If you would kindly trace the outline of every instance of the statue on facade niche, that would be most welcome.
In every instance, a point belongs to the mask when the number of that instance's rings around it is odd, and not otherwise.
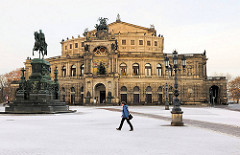
[[[118,49],[118,44],[117,40],[115,40],[115,44],[113,43],[111,44],[111,48],[113,51]]]
[[[89,51],[89,45],[87,43],[84,47],[85,52],[86,51]]]
[[[101,61],[100,64],[97,68],[98,70],[98,74],[103,75],[106,73],[106,70],[104,65]]]
[[[118,42],[119,41],[115,40],[115,50],[118,50]]]
[[[39,53],[39,59],[41,54],[43,59],[45,54],[46,56],[47,54],[47,46],[48,46],[46,42],[45,41],[45,36],[43,32],[42,34],[42,30],[39,30],[39,34],[36,30],[36,32],[34,32],[35,43],[33,49],[33,53],[32,53],[34,57],[34,51],[38,51]]]

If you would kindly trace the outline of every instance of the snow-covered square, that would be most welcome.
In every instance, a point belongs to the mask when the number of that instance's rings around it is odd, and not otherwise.
[[[203,128],[185,122],[185,126],[180,127],[170,126],[170,121],[151,116],[159,116],[171,119],[171,114],[169,110],[164,110],[164,106],[129,106],[130,111],[134,117],[132,123],[134,127],[134,131],[130,131],[127,122],[125,122],[121,131],[116,130],[121,120],[121,106],[101,107],[72,106],[71,109],[76,109],[77,113],[59,114],[33,115],[14,115],[0,114],[0,155],[82,155],[89,154],[108,155],[121,154],[144,155],[185,155],[189,154],[200,155],[240,155],[240,138],[237,134],[229,132],[229,134],[208,128],[208,124]],[[183,120],[199,121],[218,125],[222,124],[227,128],[228,126],[234,129],[239,128],[240,124],[240,112],[223,109],[207,107],[195,108],[197,107],[183,107]],[[0,110],[5,111],[2,106]],[[120,110],[115,112],[113,109]]]

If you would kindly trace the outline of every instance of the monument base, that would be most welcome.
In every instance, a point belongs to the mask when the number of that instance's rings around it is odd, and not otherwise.
[[[169,105],[165,105],[165,110],[169,110]]]
[[[171,126],[184,126],[184,124],[182,120],[182,113],[184,112],[171,112],[172,114],[172,119]]]
[[[77,112],[75,111],[69,110],[69,106],[65,104],[65,102],[58,101],[48,102],[39,102],[21,101],[17,101],[19,102],[14,102],[14,103],[9,105],[9,107],[5,107],[5,113],[18,114],[47,114],[64,113],[68,113]]]

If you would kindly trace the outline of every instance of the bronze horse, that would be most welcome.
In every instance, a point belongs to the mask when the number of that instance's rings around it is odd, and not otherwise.
[[[44,32],[43,34],[41,29],[38,34],[38,32],[34,32],[35,43],[33,49],[33,53],[32,53],[34,57],[34,51],[38,51],[39,53],[39,59],[41,54],[43,59],[45,54],[46,56],[47,54],[47,43],[45,41],[45,37]]]

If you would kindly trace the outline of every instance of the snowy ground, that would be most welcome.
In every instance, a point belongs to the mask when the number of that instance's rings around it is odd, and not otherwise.
[[[128,124],[125,122],[122,131],[117,131],[115,128],[119,126],[121,113],[101,109],[102,107],[70,107],[79,111],[77,113],[48,115],[0,115],[0,155],[83,155],[87,154],[110,155],[118,154],[143,155],[186,155],[190,154],[197,155],[240,155],[240,138],[234,136],[192,126],[188,125],[181,127],[177,127],[169,126],[170,122],[143,116],[135,115],[132,121],[134,127],[134,131],[130,133]],[[214,108],[189,108],[183,107],[184,114],[184,118],[227,124],[235,126],[239,126],[240,118],[240,112]],[[153,114],[169,117],[171,117],[170,111],[164,110],[164,107],[151,106],[147,107],[137,106],[134,107],[130,106],[129,111]],[[119,109],[122,107],[109,107]],[[3,107],[0,107],[0,111],[3,111]]]
[[[240,112],[238,111],[232,111],[225,109],[209,107],[200,107],[202,108],[196,107],[181,107],[182,111],[184,112],[183,114],[183,118],[186,119],[196,120],[210,122],[229,125],[236,126],[240,127]],[[167,117],[171,118],[171,114],[169,110],[164,110],[165,107],[163,106],[133,106],[129,108],[131,111],[145,113],[153,114]],[[113,107],[116,108],[121,109],[121,107]],[[172,108],[171,106],[170,109]]]

